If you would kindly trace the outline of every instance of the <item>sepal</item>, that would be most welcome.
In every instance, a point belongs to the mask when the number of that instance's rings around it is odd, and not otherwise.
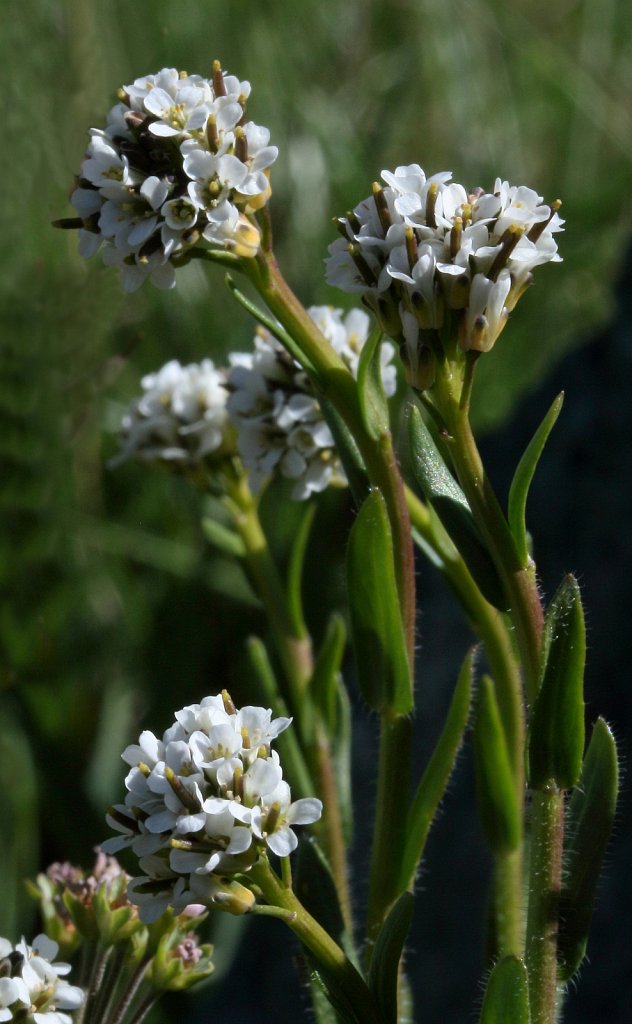
[[[357,379],[360,405],[363,421],[368,434],[373,440],[377,440],[389,430],[389,410],[382,379],[381,354],[382,330],[377,326],[371,333],[363,347],[359,358]]]

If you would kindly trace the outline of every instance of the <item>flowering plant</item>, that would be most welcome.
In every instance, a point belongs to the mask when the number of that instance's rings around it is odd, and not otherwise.
[[[253,350],[182,367],[177,357],[142,380],[143,391],[122,419],[119,456],[176,467],[223,512],[203,520],[209,541],[243,566],[268,619],[268,644],[254,638],[249,644],[250,682],[261,704],[236,707],[226,689],[181,709],[161,738],[146,729],[124,752],[127,796],[107,813],[111,831],[102,850],[130,856],[131,880],[97,885],[93,917],[70,886],[61,898],[40,881],[45,920],[72,944],[73,928],[107,946],[125,944],[132,994],[143,979],[158,989],[184,987],[211,969],[183,923],[196,909],[281,918],[300,940],[309,969],[314,1007],[320,1024],[397,1024],[412,1019],[409,980],[415,969],[402,961],[413,914],[415,884],[429,832],[471,722],[478,815],[493,864],[487,982],[480,1020],[556,1024],[566,988],[584,960],[595,889],[617,802],[617,757],[612,732],[599,718],[586,744],[583,681],[586,644],[581,596],[576,579],[568,575],[548,602],[540,590],[526,526],[527,498],[538,461],[562,406],[559,395],[521,458],[503,509],[483,464],[469,417],[478,361],[489,356],[539,265],[558,262],[559,203],[497,178],[490,192],[453,183],[449,171],[427,176],[417,163],[383,171],[370,196],[336,221],[341,235],[329,248],[327,281],[360,299],[371,313],[302,305],[283,277],[272,248],[270,168],[278,155],[267,130],[245,119],[250,87],[214,63],[210,79],[166,69],[124,85],[103,129],[94,128],[71,201],[78,216],[59,225],[79,229],[81,252],[119,267],[128,292],[148,281],[161,288],[174,288],[179,269],[194,259],[229,268],[228,290],[258,323]],[[478,644],[464,658],[447,714],[421,776],[411,778],[417,622],[415,547],[438,567],[467,615]],[[346,615],[334,609],[319,643],[310,633],[303,606],[305,553],[315,501],[329,485],[349,485],[356,514],[346,542]],[[367,898],[361,930],[348,868],[353,805],[350,778],[350,701],[344,677],[354,679],[360,699],[380,720],[380,741]],[[291,500],[306,503],[286,574],[279,564],[260,514],[260,500],[276,475],[292,480]],[[403,364],[406,446],[392,429],[396,345]],[[10,1008],[23,993],[12,975],[3,997]],[[95,1017],[110,1021],[112,1002],[98,996]],[[236,286],[236,274],[256,291],[260,306]],[[345,665],[347,622],[354,670]],[[127,1009],[124,995],[112,1019],[117,1024]]]

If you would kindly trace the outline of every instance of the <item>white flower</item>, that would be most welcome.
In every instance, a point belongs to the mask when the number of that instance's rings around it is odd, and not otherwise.
[[[306,374],[267,330],[259,329],[255,339],[253,353],[232,353],[228,385],[231,393],[227,406],[230,417],[237,430],[237,444],[245,466],[249,471],[251,488],[258,491],[275,471],[296,482],[291,497],[301,501],[331,484],[345,484],[346,479],[342,465],[335,451],[333,438]],[[356,377],[360,353],[368,337],[370,323],[368,315],[359,309],[346,313],[328,306],[308,308],[309,315]],[[386,394],[392,396],[396,387],[396,371],[391,362],[394,352],[393,346],[387,342],[381,348],[382,378]]]
[[[102,248],[104,263],[121,268],[123,288],[132,292],[148,279],[159,288],[172,288],[176,282],[172,260],[195,246],[209,244],[231,250],[240,257],[254,257],[260,245],[260,232],[249,216],[267,202],[270,194],[268,172],[277,155],[277,148],[269,145],[269,130],[245,119],[245,106],[251,85],[224,73],[216,61],[211,79],[181,73],[171,67],[136,80],[119,91],[123,99],[110,110],[105,129],[91,129],[87,151],[71,201],[81,222],[80,253],[87,258]]]
[[[559,202],[548,206],[532,189],[496,179],[493,194],[480,189],[469,190],[451,180],[451,172],[441,172],[428,178],[418,164],[381,172],[386,188],[375,186],[373,196],[364,200],[347,216],[337,222],[343,237],[330,244],[326,280],[345,291],[361,293],[391,337],[398,341],[413,385],[425,343],[423,331],[440,331],[448,309],[459,311],[461,337],[466,348],[489,351],[501,330],[507,315],[530,282],[533,269],[543,263],[561,261],[553,234],[563,228],[557,212]],[[486,320],[485,330],[473,330],[474,321]],[[473,296],[472,310],[467,306]]]
[[[80,988],[62,979],[71,969],[69,964],[54,961],[59,945],[44,935],[38,935],[29,946],[23,938],[14,948],[5,938],[0,938],[0,1022],[15,1020],[31,1020],[39,1024],[71,1024],[72,1018],[63,1011],[76,1009],[83,1003],[84,995]]]
[[[200,877],[223,876],[246,872],[266,846],[279,856],[287,856],[298,844],[292,826],[312,823],[321,816],[322,803],[313,797],[293,802],[277,753],[270,746],[292,719],[272,717],[272,710],[254,706],[236,709],[227,694],[207,697],[199,703],[181,709],[161,739],[147,730],[121,756],[131,768],[125,780],[127,792],[124,804],[112,808],[106,820],[118,834],[101,845],[107,853],[129,846],[138,857],[142,876],[135,878],[128,888],[129,898],[139,905],[141,918],[149,922],[160,916],[169,905],[178,911],[204,894],[207,902],[224,902],[238,898],[224,883],[200,883]]]
[[[114,465],[130,457],[150,461],[161,461],[183,465],[189,467],[198,465],[206,458],[218,452],[224,443],[228,418],[226,408],[228,396],[225,372],[216,368],[209,358],[200,363],[183,366],[176,360],[171,360],[155,373],[147,375],[142,379],[143,394],[132,402],[123,418],[119,437],[120,451],[113,461]]]

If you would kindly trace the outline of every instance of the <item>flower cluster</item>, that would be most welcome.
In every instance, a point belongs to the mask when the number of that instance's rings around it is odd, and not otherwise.
[[[488,351],[493,346],[510,312],[531,281],[533,268],[542,263],[561,260],[553,234],[564,224],[558,215],[559,201],[548,207],[532,189],[497,180],[490,194],[479,188],[469,191],[451,180],[451,172],[441,172],[428,178],[418,164],[381,172],[386,188],[374,183],[373,194],[337,222],[342,236],[330,246],[327,267],[328,282],[346,291],[359,292],[381,321],[386,332],[400,343],[401,353],[413,384],[423,372],[424,348],[438,344],[438,334],[450,309],[457,312],[461,347],[465,350]]]
[[[172,260],[200,242],[229,249],[239,256],[254,257],[260,244],[260,233],[249,216],[267,202],[270,192],[267,170],[277,157],[277,148],[269,145],[269,131],[244,117],[251,84],[224,73],[216,60],[211,80],[168,68],[138,79],[118,92],[121,100],[110,110],[105,129],[91,129],[89,145],[71,201],[79,217],[80,233],[80,253],[87,258],[103,247],[103,262],[121,267],[124,290],[133,292],[148,277],[159,288],[173,288],[175,276]]]
[[[120,451],[111,462],[115,464],[132,457],[147,461],[163,461],[183,467],[194,466],[213,453],[217,454],[223,446],[227,421],[226,403],[228,396],[225,371],[216,368],[210,359],[183,367],[177,360],[171,360],[159,370],[142,378],[143,394],[132,402],[123,418],[119,435]]]
[[[80,988],[69,984],[63,978],[71,969],[69,964],[54,961],[59,945],[44,935],[38,935],[30,946],[24,939],[14,947],[7,939],[0,937],[0,1023],[14,1020],[34,1021],[38,1024],[71,1024],[72,1017],[63,1011],[77,1009],[83,1002],[84,994]]]
[[[344,470],[334,447],[334,440],[307,375],[273,336],[266,329],[258,329],[253,352],[232,354],[229,381],[230,396],[227,409],[237,430],[237,443],[241,457],[250,474],[251,487],[256,491],[275,470],[294,481],[293,498],[302,500],[334,483],[346,484]],[[326,306],[308,308],[309,315],[356,377],[360,352],[368,337],[370,322],[366,313],[357,309],[344,315],[341,310]],[[394,350],[388,342],[381,349],[383,385],[388,396],[392,395],[396,387],[396,371],[391,362]]]
[[[131,846],[145,875],[134,879],[128,890],[131,899],[139,905],[142,920],[153,921],[170,905],[176,912],[191,903],[216,904],[235,913],[250,908],[253,896],[229,876],[247,871],[266,847],[279,856],[288,856],[298,843],[292,825],[312,823],[320,817],[323,804],[313,797],[291,802],[290,787],[283,778],[278,754],[270,749],[271,742],[292,722],[286,718],[272,719],[271,710],[250,706],[237,710],[226,692],[176,712],[175,721],[160,739],[147,730],[121,756],[132,767],[125,780],[128,792],[124,804],[111,808],[107,821],[121,835],[107,840],[102,849],[112,853]]]

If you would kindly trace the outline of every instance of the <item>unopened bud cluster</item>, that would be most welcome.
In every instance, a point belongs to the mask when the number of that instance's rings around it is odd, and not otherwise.
[[[316,798],[305,798],[292,803],[290,789],[283,776],[278,754],[270,749],[271,742],[292,722],[288,718],[273,719],[270,710],[249,706],[237,711],[226,692],[177,711],[175,721],[160,739],[147,730],[121,756],[131,768],[125,782],[128,791],[124,804],[113,807],[107,821],[120,834],[102,845],[110,853],[129,846],[138,857],[142,875],[129,883],[129,897],[139,905],[142,920],[155,921],[169,906],[177,912],[192,903],[213,904],[235,914],[249,910],[255,897],[231,875],[246,872],[266,848],[280,856],[288,856],[298,843],[291,825],[312,823],[320,817],[323,804]]]
[[[337,222],[342,236],[330,246],[327,267],[328,282],[346,291],[361,293],[366,304],[375,312],[386,333],[398,341],[411,384],[422,389],[432,383],[431,364],[450,314],[455,318],[461,349],[485,352],[492,348],[514,306],[532,280],[532,270],[541,263],[561,260],[553,234],[563,228],[556,202],[549,206],[532,189],[496,179],[493,191],[471,190],[451,181],[451,172],[441,172],[428,178],[419,165],[415,164],[381,172],[386,187],[374,183],[373,194]]]
[[[228,385],[231,393],[228,403],[229,414],[237,430],[237,444],[254,492],[259,490],[266,479],[275,472],[295,482],[291,497],[301,501],[333,484],[346,484],[346,477],[330,431],[308,376],[280,343],[266,330],[260,327],[254,341],[254,352],[232,354]],[[353,374],[357,376],[359,357],[369,334],[370,323],[368,315],[359,309],[343,315],[343,311],[327,306],[313,306],[306,311]],[[381,350],[383,383],[386,394],[392,396],[396,387],[396,368],[390,364],[395,351],[390,343],[384,343]]]
[[[105,264],[120,266],[124,290],[135,291],[147,277],[159,288],[172,288],[176,277],[171,260],[198,244],[223,247],[244,258],[256,255],[261,235],[249,215],[266,204],[270,194],[267,170],[277,157],[277,148],[269,145],[269,130],[246,119],[245,108],[251,84],[224,73],[216,61],[211,79],[166,68],[123,87],[118,94],[122,100],[111,109],[104,129],[91,129],[88,148],[71,201],[80,219],[76,222],[60,222],[61,226],[80,227],[80,253],[87,258],[101,249]]]

